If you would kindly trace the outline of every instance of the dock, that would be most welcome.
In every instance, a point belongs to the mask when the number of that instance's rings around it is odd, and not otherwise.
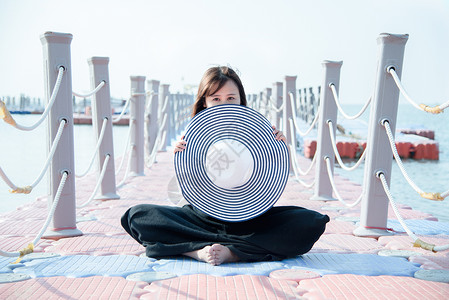
[[[360,204],[348,210],[337,201],[311,201],[313,190],[305,188],[291,176],[284,192],[276,205],[296,205],[328,214],[331,219],[324,234],[307,254],[282,261],[251,263],[240,262],[214,266],[184,257],[175,257],[156,260],[145,256],[145,249],[129,236],[120,226],[120,217],[129,207],[144,203],[164,205],[176,205],[179,199],[172,193],[175,180],[172,149],[168,148],[166,152],[158,152],[156,163],[149,169],[145,167],[145,176],[130,177],[117,192],[121,198],[117,200],[97,200],[77,211],[77,228],[83,232],[82,236],[52,240],[44,240],[37,245],[33,254],[27,255],[19,264],[10,264],[16,258],[0,257],[0,277],[4,283],[0,283],[0,299],[255,299],[449,299],[449,250],[436,253],[413,247],[411,239],[403,233],[390,206],[387,224],[394,229],[394,234],[377,238],[357,237],[352,234],[360,217]],[[34,202],[0,216],[0,243],[3,250],[16,251],[27,245],[40,229],[47,215],[47,202],[45,197],[40,197]],[[449,224],[441,222],[431,215],[400,205],[399,210],[409,226],[422,240],[440,245],[449,243]],[[81,204],[88,199],[95,185],[95,175],[91,174],[76,181],[77,189],[77,204]],[[344,178],[335,176],[341,195],[346,199],[356,199],[363,187]],[[311,160],[298,156],[302,165],[307,166]],[[124,176],[123,171],[117,175],[118,180]],[[312,176],[308,175],[303,180],[313,180]]]

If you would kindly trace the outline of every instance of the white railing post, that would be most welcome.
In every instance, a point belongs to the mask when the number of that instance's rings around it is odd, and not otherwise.
[[[176,118],[177,117],[179,117],[177,109],[177,102],[179,98],[179,93],[175,94],[170,94],[169,99],[168,108],[166,108],[170,111],[169,116],[171,117],[167,120],[169,121],[168,127],[167,140],[167,144],[170,145],[175,138]]]
[[[382,172],[385,176],[389,186],[391,178],[392,158],[393,156],[385,129],[382,124],[382,120],[388,120],[393,134],[395,133],[399,96],[399,92],[392,77],[388,72],[389,67],[394,67],[399,77],[401,77],[405,45],[408,39],[408,35],[396,35],[384,33],[379,36],[377,40],[380,56],[378,60],[378,65],[376,82],[370,116],[370,121],[367,142],[367,152],[365,166],[363,194],[361,207],[360,226],[354,230],[354,234],[358,236],[372,236],[389,235],[388,230],[375,228],[387,228],[388,200],[380,180],[376,176],[378,172]]]
[[[145,76],[131,76],[131,90],[130,113],[130,125],[132,129],[130,137],[130,148],[132,152],[131,155],[129,171],[130,176],[144,176],[144,123],[145,101]]]
[[[283,83],[281,82],[274,82],[273,85],[272,102],[270,105],[274,106],[271,110],[272,122],[278,130],[279,129],[281,128],[281,118],[283,113],[281,109],[280,113],[275,110],[278,109],[283,105]]]
[[[270,98],[272,97],[272,88],[265,88],[264,96],[265,95],[263,106],[264,108],[264,112],[263,114],[269,119],[270,119],[271,111],[273,111],[269,108],[271,108]]]
[[[288,140],[291,135],[290,132],[291,130],[288,122],[293,116],[292,109],[292,103],[290,100],[290,92],[293,96],[293,104],[296,100],[296,82],[297,76],[285,76],[284,80],[285,82],[285,87],[283,95],[284,108],[283,111],[283,123],[282,129],[283,133],[287,138]],[[293,173],[292,159],[290,159],[290,173]]]
[[[170,121],[170,104],[165,102],[170,100],[169,99],[169,94],[170,96],[169,88],[169,84],[162,84],[161,87],[161,93],[160,104],[161,108],[160,113],[160,117],[161,123],[164,118],[164,115],[167,114],[167,120],[164,127],[162,129],[162,135],[165,131],[164,139],[160,142],[162,146],[160,150],[164,152],[168,150],[166,148],[169,140],[168,134],[168,130]],[[164,107],[165,105],[165,109],[163,112]]]
[[[151,94],[147,95],[146,100],[145,123],[145,127],[146,153],[147,157],[153,150],[159,128],[158,121],[159,93],[159,89],[160,81],[156,80],[146,80],[147,91],[151,91]]]
[[[337,122],[337,107],[329,84],[334,84],[337,90],[339,89],[340,71],[342,65],[342,61],[324,61],[322,64],[324,68],[323,89],[321,95],[320,108],[320,119],[318,123],[317,150],[315,173],[315,185],[314,194],[311,198],[311,200],[323,200],[327,201],[338,200],[332,197],[333,191],[326,166],[325,158],[328,157],[330,162],[332,174],[333,174],[334,168],[335,156],[331,142],[329,129],[327,121],[331,120],[334,125],[334,135]]]
[[[43,235],[44,238],[57,238],[83,235],[81,231],[77,229],[76,224],[75,172],[74,165],[74,147],[73,124],[72,91],[71,62],[70,45],[73,37],[71,34],[51,32],[46,32],[40,38],[43,47],[45,91],[46,99],[49,99],[56,82],[59,67],[64,67],[64,73],[58,94],[48,117],[47,144],[47,151],[48,153],[58,130],[59,125],[62,120],[67,120],[66,124],[55,153],[48,174],[49,194],[48,203],[50,208],[54,201],[63,173],[67,171],[68,175],[53,217],[48,230]]]
[[[120,199],[116,192],[115,164],[114,161],[115,159],[113,145],[111,103],[109,77],[108,65],[109,61],[109,57],[92,57],[87,61],[90,67],[91,81],[91,86],[94,90],[103,80],[105,84],[98,92],[93,95],[92,102],[92,112],[93,110],[92,120],[96,142],[99,139],[102,128],[103,121],[106,117],[107,121],[102,143],[97,154],[97,160],[98,166],[97,170],[99,178],[107,155],[110,156],[103,179],[100,186],[100,195],[95,196],[95,199],[103,200],[110,199]]]

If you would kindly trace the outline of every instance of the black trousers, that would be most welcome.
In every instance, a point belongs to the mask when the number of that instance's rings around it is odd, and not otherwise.
[[[218,243],[226,246],[243,261],[264,261],[279,260],[303,254],[309,251],[325,230],[325,226],[330,217],[308,209],[292,206],[273,207],[262,215],[247,221],[239,222],[225,222],[209,216],[190,205],[179,207],[163,206],[148,204],[142,204],[130,208],[122,217],[121,222],[124,229],[138,242],[146,247],[146,256],[158,258],[178,255],[203,248],[208,245]]]

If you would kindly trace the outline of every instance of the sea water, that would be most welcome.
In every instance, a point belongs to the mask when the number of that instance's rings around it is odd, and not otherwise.
[[[432,115],[420,111],[408,104],[401,104],[398,111],[397,128],[425,128],[435,131],[435,138],[439,143],[440,155],[438,161],[403,159],[404,166],[412,180],[425,192],[443,192],[449,190],[449,117],[447,113]],[[28,132],[20,131],[0,121],[0,166],[16,186],[25,186],[31,184],[39,174],[44,164],[46,157],[46,121],[35,130]],[[391,189],[393,196],[396,201],[410,206],[414,209],[429,213],[437,217],[440,221],[449,222],[449,198],[443,201],[433,201],[421,198],[408,184],[399,169],[397,163],[393,160],[392,170]],[[95,147],[95,140],[92,125],[74,125],[75,173],[82,173],[88,166]],[[0,213],[10,211],[47,193],[47,176],[44,176],[42,182],[28,195],[8,193],[9,187],[0,178]],[[113,133],[115,157],[120,157],[124,154],[128,132],[128,126],[114,126]],[[335,166],[335,172],[363,185],[363,172],[364,164],[362,163],[356,170],[349,172]],[[17,122],[23,125],[32,125],[39,119],[40,115],[13,115]],[[349,114],[355,114],[361,109],[361,105],[348,105],[343,108]],[[369,115],[369,108],[361,118],[362,122],[367,122]],[[343,121],[339,115],[339,123],[347,124],[351,129],[350,121]],[[344,160],[349,165],[354,164],[354,160]],[[350,201],[356,199],[344,199]]]

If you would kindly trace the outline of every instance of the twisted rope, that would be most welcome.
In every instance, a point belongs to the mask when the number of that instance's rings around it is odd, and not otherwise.
[[[125,104],[120,115],[116,118],[113,118],[112,121],[114,124],[120,121],[123,117],[129,105],[131,98],[128,98],[128,99]]]
[[[116,171],[115,175],[117,176],[117,175],[122,168],[126,157],[128,154],[128,160],[127,167],[125,171],[125,174],[122,180],[116,187],[118,188],[122,186],[125,182],[128,176],[128,173],[130,168],[130,164],[132,153],[133,152],[129,150],[132,128],[134,125],[135,127],[134,122],[131,122],[129,128],[128,135],[126,143],[126,147],[120,163],[119,167]]]
[[[398,153],[390,126],[388,120],[384,120],[380,123],[385,127],[386,131],[389,141],[391,149],[393,153],[395,159],[404,177],[413,189],[422,197],[426,199],[433,200],[442,201],[449,194],[449,190],[442,194],[438,193],[433,193],[425,192],[417,186],[409,176],[406,170]]]
[[[380,179],[385,192],[392,206],[394,212],[403,228],[404,228],[409,236],[413,239],[414,243],[414,247],[419,247],[433,252],[442,251],[449,249],[449,244],[440,246],[437,246],[433,244],[427,243],[419,239],[408,227],[405,223],[396,206],[396,204],[389,189],[385,176],[382,172],[379,172],[375,175]]]
[[[147,163],[147,167],[150,168],[153,164],[155,161],[156,156],[158,151],[162,148],[162,141],[165,140],[166,133],[167,132],[163,130],[165,126],[167,119],[168,115],[169,114],[165,113],[157,134],[156,138],[155,143],[149,157],[148,158]]]
[[[331,142],[332,147],[335,155],[339,164],[344,170],[351,171],[355,170],[361,163],[365,158],[366,154],[366,147],[364,150],[358,161],[351,167],[347,167],[343,162],[337,148],[336,144],[336,140],[334,134],[333,124],[331,120],[326,121],[328,124]]]
[[[63,172],[62,177],[56,193],[55,198],[53,202],[50,210],[47,216],[47,218],[43,226],[33,241],[29,243],[27,247],[19,251],[15,252],[9,252],[0,250],[0,255],[8,257],[19,257],[14,263],[18,263],[26,254],[32,253],[36,244],[37,244],[48,227],[52,218],[53,218],[55,211],[60,199],[61,194],[66,182],[68,176],[68,172]]]
[[[317,113],[309,128],[304,132],[302,132],[299,128],[298,123],[297,125],[297,120],[296,107],[293,100],[293,95],[290,91],[289,96],[291,103],[292,108],[293,120],[295,127],[297,131],[300,136],[305,136],[309,134],[313,128],[314,128],[319,116],[319,110]]]
[[[145,111],[149,111],[152,103],[152,101],[147,101],[145,109]],[[150,91],[148,92],[147,93],[148,98],[152,97],[150,96],[155,96],[159,94],[152,91]]]
[[[299,183],[307,188],[309,188],[313,187],[315,183],[315,179],[310,183],[306,183],[306,182],[300,179],[298,174],[303,175],[307,175],[315,164],[316,156],[317,158],[316,152],[310,165],[307,171],[305,172],[300,169],[299,164],[297,160],[296,154],[296,150],[294,146],[296,142],[293,131],[294,131],[294,127],[291,119],[289,119],[290,131],[290,135],[291,141],[288,145],[290,151],[290,155],[292,158],[292,164],[295,177],[295,178]]]
[[[72,90],[72,95],[77,96],[75,97],[85,98],[89,97],[97,93],[106,83],[104,80],[102,81],[101,81],[95,89],[90,92],[89,92],[85,94],[77,93],[73,91]]]
[[[309,174],[309,173],[313,167],[314,163],[315,165],[317,155],[317,151],[315,151],[315,153],[312,159],[311,165],[309,167],[306,171],[304,171],[299,167],[299,163],[296,164],[296,169],[297,169],[299,174],[304,176],[305,175]],[[290,117],[289,121],[290,127],[290,136],[291,144],[290,146],[294,148],[294,145],[296,145],[296,140],[294,132],[294,127],[292,119]],[[296,161],[296,156],[295,159]]]
[[[11,189],[10,192],[13,193],[18,193],[29,194],[37,184],[41,181],[49,166],[53,158],[55,152],[60,140],[64,127],[67,122],[65,119],[62,119],[60,124],[55,138],[52,144],[52,146],[43,169],[35,181],[30,185],[23,187],[18,187],[12,183],[6,175],[1,169],[0,175],[5,181]]]
[[[324,157],[326,163],[326,167],[329,179],[333,190],[338,200],[346,206],[350,208],[355,206],[359,204],[363,196],[363,191],[362,193],[357,200],[356,200],[351,204],[346,203],[340,195],[337,188],[335,183],[334,180],[331,168],[330,159],[327,155],[326,157]]]
[[[29,131],[33,130],[39,126],[47,116],[51,109],[55,101],[56,97],[58,93],[65,69],[64,67],[60,67],[55,85],[51,96],[48,104],[46,108],[42,114],[40,118],[34,125],[30,126],[24,126],[16,123],[10,114],[10,113],[6,108],[5,104],[0,100],[0,118],[3,119],[7,123],[16,128],[23,131]]]
[[[394,68],[395,67],[390,67],[389,66],[388,71],[392,76],[397,86],[404,97],[410,103],[416,108],[422,111],[434,114],[438,114],[444,112],[444,111],[448,106],[449,108],[449,101],[446,102],[440,105],[434,106],[436,107],[431,107],[424,104],[419,104],[419,105],[413,101],[405,89],[400,80]]]
[[[98,189],[104,178],[106,171],[111,155],[109,154],[107,154],[105,158],[101,172],[98,180],[93,192],[92,193],[90,197],[86,202],[81,205],[77,205],[76,207],[78,208],[82,208],[88,205],[94,198],[97,193]]]
[[[105,117],[103,120],[102,126],[98,140],[96,145],[95,150],[93,153],[88,167],[87,170],[80,175],[76,175],[77,178],[85,177],[90,170],[92,166],[95,159],[95,156],[98,152],[103,140],[105,132],[107,121],[108,123],[108,118]]]
[[[165,113],[168,105],[169,100],[169,96],[167,95],[164,100],[164,103],[160,111],[159,112],[158,118],[160,118],[163,112],[164,113]]]
[[[334,99],[336,104],[339,111],[345,118],[349,120],[353,120],[359,118],[365,111],[370,103],[371,103],[372,97],[370,97],[359,112],[360,113],[354,114],[356,115],[351,116],[345,113],[345,112],[341,106],[339,98],[337,94],[336,88],[334,84],[330,82],[329,87],[331,88]]]
[[[284,103],[281,104],[279,108],[277,108],[277,103],[274,102],[270,96],[269,100],[271,104],[271,109],[272,109],[276,112],[278,113],[282,111],[284,107]]]

